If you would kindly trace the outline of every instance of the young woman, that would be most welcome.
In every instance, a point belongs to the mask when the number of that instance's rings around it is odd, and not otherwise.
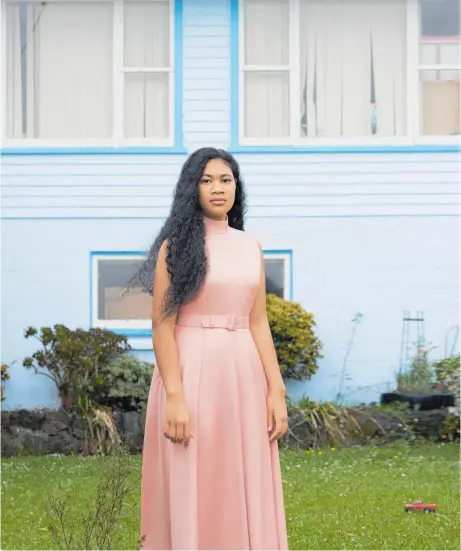
[[[141,513],[141,549],[288,549],[277,439],[288,430],[285,391],[267,319],[264,264],[260,245],[244,232],[245,193],[237,162],[226,151],[205,147],[192,154],[184,164],[176,189],[170,214],[154,243],[140,271],[141,282],[153,295],[153,344],[158,368],[154,372],[148,400],[142,466]]]

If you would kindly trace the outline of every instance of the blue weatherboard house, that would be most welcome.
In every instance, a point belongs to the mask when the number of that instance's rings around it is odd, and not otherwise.
[[[305,392],[314,400],[373,401],[393,383],[396,370],[404,363],[417,336],[432,343],[431,359],[459,352],[456,327],[459,320],[459,267],[460,37],[458,0],[117,0],[79,0],[54,2],[2,0],[2,185],[2,362],[11,366],[4,407],[58,406],[54,383],[22,368],[22,358],[34,351],[35,343],[23,338],[24,329],[61,323],[71,327],[105,327],[128,335],[135,354],[151,361],[150,299],[139,293],[124,294],[124,285],[168,213],[173,188],[187,154],[204,144],[228,149],[240,162],[249,197],[248,230],[263,243],[270,289],[314,313],[325,357],[312,381],[288,387],[295,399]],[[403,322],[404,317],[425,321]]]

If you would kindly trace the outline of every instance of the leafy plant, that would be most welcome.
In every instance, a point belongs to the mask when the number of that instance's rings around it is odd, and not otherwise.
[[[303,397],[295,406],[291,406],[303,413],[305,422],[308,424],[313,441],[313,447],[328,445],[338,446],[346,444],[352,435],[357,435],[361,433],[361,429],[359,424],[353,415],[345,408],[339,407],[330,402],[318,403],[307,398]]]
[[[409,370],[407,372],[398,374],[397,379],[397,391],[421,393],[429,392],[433,389],[435,380],[434,373],[431,365],[428,360],[428,354],[429,350],[423,346],[418,346],[416,353]]]
[[[10,374],[9,376],[8,369],[9,369],[8,365],[2,363],[1,366],[1,382],[3,383],[9,379],[10,379]],[[1,401],[5,401],[4,390],[4,385],[2,384],[0,389],[0,393]]]
[[[79,329],[73,330],[58,324],[53,327],[44,327],[38,330],[30,326],[25,332],[25,338],[36,337],[43,347],[22,362],[25,368],[34,369],[36,374],[40,374],[48,377],[57,385],[63,409],[71,410],[80,396],[85,396],[92,392],[94,387],[104,383],[103,368],[130,348],[126,337],[98,328],[87,330]]]
[[[130,486],[127,480],[131,474],[132,461],[124,444],[119,443],[115,446],[113,455],[102,464],[108,466],[101,474],[97,490],[97,496],[93,507],[89,507],[84,514],[78,513],[72,514],[72,505],[75,501],[72,496],[58,497],[48,488],[48,505],[46,514],[48,523],[48,529],[57,549],[90,549],[106,550],[117,549],[117,541],[121,535],[117,533],[120,520],[124,513],[128,496],[138,485],[139,479]]]
[[[140,360],[133,356],[125,354],[120,357],[112,361],[103,368],[104,380],[102,384],[98,386],[93,397],[94,401],[103,406],[107,406],[111,409],[120,409],[124,411],[145,411],[154,367],[154,365]]]
[[[300,304],[284,300],[270,293],[267,297],[267,309],[269,323],[281,372],[284,377],[299,380],[306,380],[311,378],[318,370],[317,360],[322,357],[321,352],[322,345],[314,332],[315,322],[312,314],[304,310]]]
[[[460,391],[460,355],[442,359],[434,363],[434,368],[437,385],[440,389],[454,394],[458,405],[459,405]]]
[[[460,414],[449,414],[444,421],[441,432],[441,439],[448,439],[450,442],[460,437]]]

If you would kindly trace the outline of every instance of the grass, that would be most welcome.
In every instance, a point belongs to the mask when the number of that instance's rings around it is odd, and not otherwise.
[[[426,444],[418,446],[399,445],[380,448],[370,447],[358,449],[309,452],[282,451],[281,455],[290,549],[330,550],[337,549],[449,550],[460,549],[460,533],[459,446]],[[21,457],[2,459],[2,524],[1,549],[55,549],[47,529],[46,515],[47,503],[46,488],[52,486],[55,493],[64,496],[71,492],[73,513],[79,516],[87,510],[87,501],[93,503],[101,470],[108,459],[97,457]],[[136,549],[139,526],[139,486],[135,486],[135,491],[129,496],[125,513],[120,523],[118,549]],[[404,513],[404,504],[417,499],[436,503],[439,511],[434,515]],[[132,464],[131,481],[136,484],[140,474],[140,456],[131,457]]]

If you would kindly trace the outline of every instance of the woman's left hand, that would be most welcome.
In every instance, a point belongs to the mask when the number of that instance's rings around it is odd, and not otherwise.
[[[288,431],[288,416],[285,396],[285,392],[277,391],[269,391],[267,399],[267,416],[268,424],[269,440],[272,441],[281,437]]]

